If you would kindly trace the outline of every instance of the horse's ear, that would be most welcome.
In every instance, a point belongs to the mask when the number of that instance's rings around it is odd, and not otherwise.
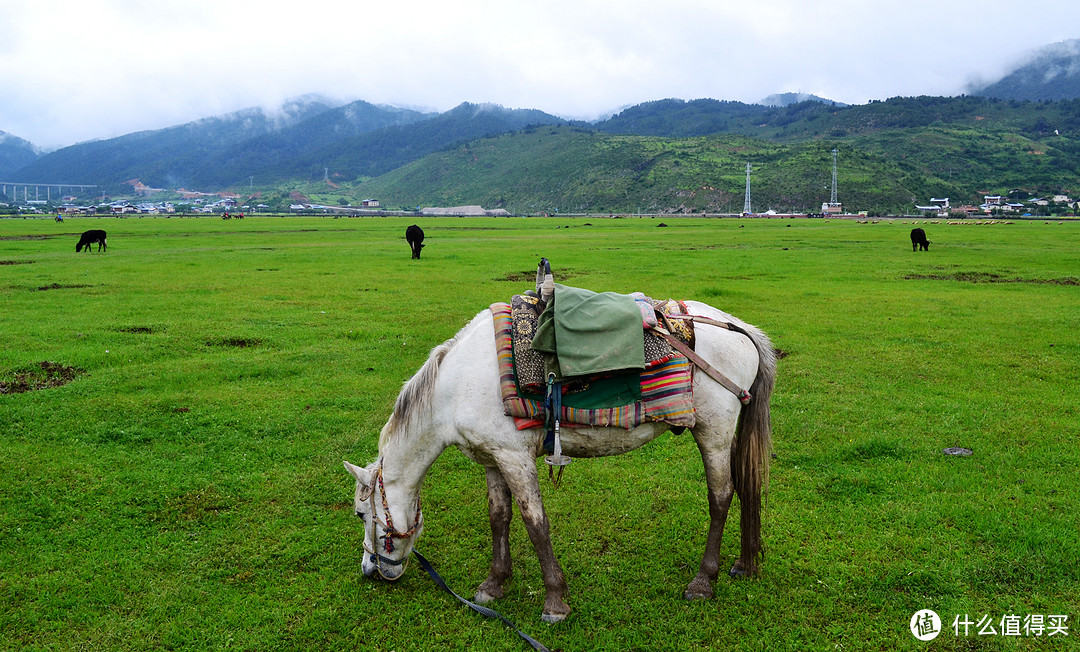
[[[372,478],[371,473],[365,468],[359,467],[352,464],[347,461],[343,461],[344,466],[359,483],[366,488],[370,487]]]

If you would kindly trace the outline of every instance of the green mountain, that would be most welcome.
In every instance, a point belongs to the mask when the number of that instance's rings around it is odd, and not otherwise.
[[[971,97],[918,97],[842,108],[807,101],[786,107],[769,107],[711,100],[662,100],[633,107],[595,126],[543,127],[471,142],[423,158],[355,186],[356,194],[380,198],[384,206],[453,205],[474,204],[525,212],[609,211],[614,212],[739,212],[742,208],[746,163],[750,161],[753,210],[815,212],[830,195],[833,147],[838,150],[838,198],[847,209],[909,213],[932,197],[950,196],[954,204],[981,203],[984,194],[1080,194],[1080,100],[1046,103],[1020,102]]]
[[[980,87],[973,87],[970,92],[975,95],[1005,99],[1026,100],[1055,100],[1074,99],[1080,97],[1080,39],[1073,39],[1045,47],[1035,53],[1031,60],[993,83]]]
[[[311,96],[290,101],[274,112],[259,108],[250,108],[222,116],[208,118],[164,129],[143,131],[105,140],[90,141],[63,148],[40,157],[16,172],[14,181],[45,183],[96,184],[105,188],[117,187],[125,181],[137,178],[150,187],[177,188],[192,184],[200,169],[222,151],[238,144],[288,127],[329,110],[333,106],[322,98]]]
[[[966,96],[895,98],[847,107],[810,100],[777,107],[711,100],[664,99],[635,106],[596,124],[570,123],[543,112],[465,103],[445,113],[431,114],[357,102],[342,107],[304,101],[280,116],[255,109],[171,128],[72,146],[34,159],[5,180],[98,184],[110,193],[136,177],[149,187],[247,191],[252,186],[279,197],[287,208],[288,191],[309,182],[304,192],[338,205],[373,196],[387,207],[476,204],[525,212],[583,211],[622,212],[740,212],[748,161],[752,166],[752,209],[813,213],[829,198],[833,149],[838,149],[838,199],[850,210],[909,212],[932,197],[949,196],[953,204],[980,203],[986,194],[1039,195],[1080,193],[1080,100],[1026,101]]]
[[[39,154],[35,148],[30,142],[16,136],[0,131],[0,180],[9,180],[10,175],[21,168],[31,163],[38,158]]]
[[[292,178],[322,178],[327,167],[343,153],[350,149],[367,134],[385,129],[398,128],[431,119],[434,115],[407,109],[356,101],[349,104],[321,112],[283,128],[236,142],[215,152],[192,171],[190,184],[202,187],[223,187],[247,180],[265,185]],[[340,172],[335,165],[334,178],[340,178]]]
[[[828,199],[833,141],[782,145],[736,135],[677,138],[607,134],[575,126],[536,127],[468,143],[424,158],[356,186],[356,193],[380,198],[384,206],[403,207],[476,204],[523,213],[589,212],[740,212],[743,206],[746,161],[753,161],[754,210],[805,211]],[[902,206],[926,180],[909,174],[885,159],[856,151],[846,153],[841,166],[845,200],[864,206],[879,205]]]
[[[672,137],[683,137],[722,133],[749,133],[753,127],[763,116],[786,112],[784,109],[710,99],[699,99],[688,101],[677,99],[665,99],[640,104],[626,109],[606,120],[595,125],[596,129],[604,133]]]
[[[564,122],[560,118],[535,110],[507,109],[499,106],[464,103],[442,114],[428,114],[411,121],[353,134],[327,134],[325,129],[318,129],[319,118],[298,125],[288,132],[289,137],[306,140],[305,146],[294,148],[292,157],[277,164],[255,168],[264,179],[272,183],[291,179],[321,177],[326,173],[335,181],[347,181],[380,175],[429,154],[461,142],[517,130],[533,124],[551,124]],[[251,142],[236,147],[237,153],[252,154]]]
[[[756,103],[766,106],[785,106],[806,101],[815,101],[834,106],[847,106],[844,103],[822,98],[816,95],[798,92],[785,92],[787,93],[772,94]]]
[[[536,110],[513,110],[493,105],[464,104],[438,115],[357,101],[337,108],[320,101],[301,101],[279,115],[255,108],[166,129],[140,132],[106,140],[78,144],[44,155],[16,171],[16,181],[96,184],[111,190],[134,178],[151,187],[168,188],[192,187],[214,189],[257,184],[264,187],[298,179],[321,179],[326,175],[337,181],[378,175],[455,143],[519,129],[530,124],[561,123],[561,119]]]

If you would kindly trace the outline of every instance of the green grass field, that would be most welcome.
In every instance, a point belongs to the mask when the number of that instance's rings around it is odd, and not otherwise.
[[[481,618],[439,591],[416,564],[394,585],[366,578],[360,572],[362,531],[351,507],[353,485],[340,460],[368,464],[397,392],[435,347],[491,303],[530,288],[539,257],[550,258],[558,281],[585,288],[704,300],[763,328],[783,353],[773,402],[774,454],[764,531],[767,553],[759,578],[717,581],[715,600],[686,602],[680,597],[701,559],[708,519],[701,462],[691,436],[666,435],[633,454],[572,464],[559,488],[543,487],[555,548],[568,576],[573,614],[559,626],[540,623],[543,587],[533,548],[516,516],[511,539],[516,572],[496,608],[553,650],[712,650],[1073,649],[1080,634],[1080,416],[1080,224],[1033,222],[991,226],[922,224],[933,243],[929,252],[912,253],[905,222],[864,224],[835,220],[740,220],[612,219],[427,218],[423,259],[412,261],[402,234],[413,219],[250,218],[144,219],[0,220],[0,382],[14,391],[53,381],[58,385],[0,396],[0,650],[522,650],[528,648],[503,624]],[[457,592],[469,597],[488,572],[490,545],[483,471],[452,449],[435,464],[424,487],[425,532],[418,546]],[[1001,620],[1065,614],[1068,635],[1004,635]],[[908,621],[920,609],[934,609],[944,622],[940,636],[928,644],[914,639]],[[106,228],[109,251],[75,253],[78,232]],[[953,634],[953,619],[965,615],[976,623],[986,616],[998,634]],[[724,535],[722,568],[730,567],[739,549],[735,512]],[[946,457],[946,447],[970,447],[972,457]]]

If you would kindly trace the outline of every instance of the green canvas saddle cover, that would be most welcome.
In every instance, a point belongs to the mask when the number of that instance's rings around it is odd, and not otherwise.
[[[561,421],[565,427],[579,427],[583,425],[631,428],[648,421],[663,421],[675,427],[693,427],[695,422],[691,391],[693,367],[686,357],[672,350],[666,341],[651,331],[644,336],[645,368],[606,373],[600,376],[573,377],[562,383]],[[497,303],[490,305],[495,329],[495,345],[499,369],[499,384],[505,413],[514,418],[519,429],[536,427],[544,423],[546,382],[545,363],[542,356],[530,347],[537,328],[541,303],[538,296],[515,295],[510,303]],[[649,312],[655,307],[660,314],[683,314],[677,301],[652,302],[642,295],[638,302],[647,301]],[[633,322],[638,329],[643,329],[641,316],[644,308],[640,308]],[[681,321],[668,326],[685,326]],[[686,341],[693,336],[689,330]]]
[[[644,341],[641,312],[632,296],[609,292],[598,293],[583,289],[556,284],[553,297],[539,317],[531,348],[543,356],[549,373],[554,373],[558,381],[578,377],[633,370],[639,372],[645,368]]]

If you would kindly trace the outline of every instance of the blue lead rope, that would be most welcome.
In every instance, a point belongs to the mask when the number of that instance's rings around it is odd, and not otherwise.
[[[551,652],[548,648],[520,630],[510,620],[491,609],[463,598],[450,589],[426,558],[414,549],[411,553],[417,560],[437,585],[473,610],[488,618],[495,618],[500,620],[512,629],[534,649],[540,652]]]
[[[554,374],[550,374],[548,380],[547,389],[545,398],[546,422],[547,428],[544,443],[544,451],[549,455],[554,453],[555,434],[558,423],[561,417],[561,403],[562,393],[561,389],[562,383],[556,382]]]

